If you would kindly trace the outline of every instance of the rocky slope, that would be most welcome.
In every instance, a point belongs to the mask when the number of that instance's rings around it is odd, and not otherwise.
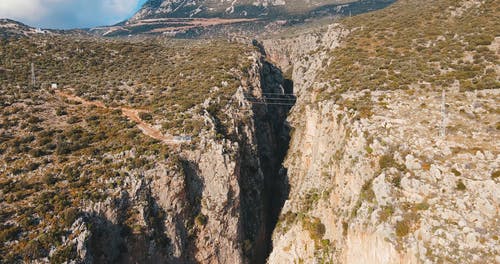
[[[228,17],[232,18],[243,17],[265,17],[282,15],[294,13],[307,12],[322,7],[322,6],[347,4],[357,0],[317,0],[308,2],[293,0],[266,0],[250,1],[246,0],[226,1],[197,0],[191,1],[167,0],[150,0],[144,4],[143,8],[138,13],[133,16],[132,21],[137,20],[150,18],[167,17]]]
[[[289,138],[285,119],[290,106],[265,105],[266,94],[285,94],[285,85],[282,74],[251,46],[217,41],[160,43],[152,41],[136,43],[56,36],[38,36],[26,38],[8,38],[1,41],[2,64],[6,70],[1,72],[0,175],[0,241],[1,261],[7,263],[31,262],[36,263],[235,263],[264,262],[270,250],[270,238],[281,206],[286,196],[286,172],[281,166]],[[145,124],[165,134],[189,136],[190,140],[172,143],[157,140],[141,129]],[[28,60],[35,62],[37,77],[35,86],[27,85]],[[138,116],[131,119],[125,110],[141,109]],[[59,91],[53,91],[49,83],[59,81]]]
[[[278,107],[271,111],[264,107],[255,107],[252,111],[252,104],[244,99],[247,92],[258,97],[262,92],[282,92],[280,85],[282,81],[279,71],[274,70],[256,55],[253,66],[248,73],[248,83],[244,83],[235,96],[235,105],[222,110],[233,117],[232,125],[226,128],[232,137],[218,141],[202,135],[202,140],[197,147],[179,153],[180,161],[174,169],[167,170],[162,166],[156,166],[143,174],[144,179],[131,179],[130,189],[121,189],[121,197],[101,203],[97,210],[90,210],[93,214],[100,215],[97,219],[91,216],[82,218],[85,224],[87,220],[98,228],[82,230],[82,234],[75,240],[81,259],[92,262],[105,262],[112,263],[118,261],[125,263],[147,262],[164,263],[230,263],[263,262],[268,254],[269,241],[273,226],[268,225],[271,217],[277,215],[269,207],[272,192],[274,200],[278,198],[273,190],[275,185],[280,185],[285,176],[279,174],[284,153],[280,146],[286,145],[286,127],[283,128],[287,110],[282,107]],[[132,237],[121,235],[125,230],[112,224],[120,222],[120,215],[130,211],[130,206],[140,213],[135,225],[147,232],[161,232],[153,239],[139,235],[134,230]],[[212,134],[217,132],[218,120],[207,115],[207,122],[213,126]],[[153,221],[147,218],[158,217],[158,213],[164,218]],[[101,234],[114,234],[108,239],[104,238]],[[266,80],[261,79],[262,72],[267,72]],[[72,227],[78,227],[83,223],[77,221]],[[119,246],[128,248],[125,252]]]
[[[290,184],[290,193],[273,236],[273,250],[267,263],[498,263],[500,250],[498,223],[500,139],[498,116],[499,95],[498,38],[494,33],[498,26],[494,19],[498,14],[498,3],[494,1],[435,1],[416,14],[414,8],[423,6],[421,0],[400,1],[384,10],[346,20],[339,24],[264,41],[269,57],[294,79],[298,99],[288,120],[293,129],[291,144],[285,162]],[[468,23],[481,24],[479,32]],[[425,54],[431,50],[433,58],[426,59]],[[427,32],[429,27],[436,31]]]
[[[80,29],[65,30],[47,29],[35,28],[17,21],[9,19],[0,18],[0,38],[5,39],[3,38],[21,37],[41,35],[47,34],[48,35],[62,35],[83,36],[87,36],[90,34],[86,30]]]
[[[0,263],[265,263],[327,263],[499,263],[499,214],[499,73],[498,1],[402,0],[386,9],[342,20],[339,24],[297,30],[252,43],[258,47],[218,40],[112,39],[50,35],[1,37],[0,52]],[[36,83],[30,83],[30,63],[35,63]],[[178,136],[177,142],[162,140],[164,135]],[[151,137],[144,127],[160,135]],[[57,82],[59,91],[54,91],[51,84]]]
[[[378,9],[383,8],[394,2],[394,0],[325,0],[305,1],[287,0],[271,1],[267,0],[253,1],[242,0],[222,1],[204,0],[188,1],[168,0],[162,1],[152,0],[145,3],[143,7],[130,19],[114,26],[91,29],[94,33],[106,36],[113,36],[143,34],[164,35],[182,37],[197,37],[202,36],[206,37],[223,36],[230,34],[246,35],[253,36],[257,33],[272,31],[282,27],[302,23],[307,20],[313,20],[328,16],[345,16],[354,15]]]
[[[36,29],[28,26],[16,21],[8,19],[0,19],[0,37],[5,38],[5,37],[20,36],[25,36],[37,34],[41,34],[48,33],[48,31],[45,31],[40,29]]]

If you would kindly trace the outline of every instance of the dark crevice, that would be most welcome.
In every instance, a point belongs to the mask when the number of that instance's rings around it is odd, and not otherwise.
[[[195,218],[204,217],[201,213],[202,204],[201,203],[204,187],[205,189],[205,183],[203,177],[200,177],[198,164],[188,160],[182,159],[180,161],[185,179],[185,184],[187,207],[186,213],[187,219],[183,219],[188,227],[184,229],[184,224],[180,224],[183,228],[181,229],[184,237],[188,237],[184,245],[184,253],[182,257],[182,263],[195,263],[197,262],[195,257],[198,249],[197,249],[193,240],[197,236],[189,236],[189,226],[195,226]]]
[[[249,191],[249,198],[242,201],[242,209],[248,213],[243,217],[246,242],[243,247],[250,263],[265,263],[272,250],[272,235],[277,223],[282,208],[288,196],[289,186],[287,171],[283,166],[283,162],[288,150],[290,139],[290,128],[285,120],[295,100],[293,93],[293,81],[284,79],[282,71],[265,60],[261,74],[262,97],[258,99],[269,104],[254,104],[253,108],[257,142],[257,154],[258,164],[252,168],[247,168],[249,173],[261,176],[253,176],[257,179],[250,187],[244,183],[242,187],[242,192]],[[245,250],[245,244],[252,240],[251,250]],[[274,101],[277,95],[281,98],[287,98],[286,104],[279,100]],[[259,200],[259,205],[254,203]]]

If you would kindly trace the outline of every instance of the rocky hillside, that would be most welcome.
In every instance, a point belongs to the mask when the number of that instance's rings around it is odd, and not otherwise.
[[[129,20],[111,27],[95,28],[92,32],[107,36],[142,34],[167,35],[172,36],[190,37],[202,35],[212,37],[237,32],[240,36],[244,33],[252,36],[259,32],[273,30],[277,27],[287,26],[326,16],[343,16],[354,15],[382,8],[394,2],[394,0],[320,0],[308,1],[286,0],[261,0],[257,1],[239,0],[224,1],[204,0],[194,0],[190,1],[182,0],[150,0]]]
[[[80,29],[65,30],[47,29],[35,28],[24,24],[20,22],[9,19],[4,19],[0,18],[0,39],[31,36],[40,35],[61,35],[84,36],[88,36],[89,34],[86,30]]]
[[[264,93],[284,94],[282,73],[270,64],[251,46],[218,41],[160,42],[142,40],[137,43],[57,36],[39,36],[26,38],[6,38],[1,41],[0,140],[0,263],[178,263],[229,263],[264,262],[269,251],[271,234],[285,194],[280,195],[286,174],[281,165],[285,154],[282,146],[288,146],[288,130],[284,122],[289,106],[264,105]],[[31,84],[29,62],[35,63],[36,83]]]
[[[490,0],[401,0],[384,9],[343,19],[337,24],[299,27],[251,43],[222,40],[184,40],[144,37],[114,39],[86,36],[46,34],[0,35],[0,263],[408,263],[500,263],[499,223],[500,183],[500,124],[499,1]],[[255,24],[254,18],[209,18],[151,18],[135,21],[148,29],[150,23],[195,23],[235,23],[235,19]],[[146,7],[162,6],[162,1],[149,1]],[[125,33],[130,29],[126,24],[116,26]],[[197,2],[166,2],[165,6]],[[35,79],[30,75],[33,62]]]
[[[326,6],[339,6],[358,1],[356,0],[315,0],[311,1],[285,0],[262,0],[252,1],[246,0],[224,1],[202,0],[183,1],[179,0],[148,0],[143,7],[131,20],[138,20],[150,18],[167,17],[213,17],[242,18],[271,17],[304,13],[323,8]]]
[[[500,169],[500,141],[499,104],[500,82],[498,20],[499,1],[438,1],[402,0],[387,9],[346,19],[338,24],[263,41],[269,55],[294,81],[298,99],[288,120],[293,130],[290,147],[285,162],[290,184],[290,193],[273,236],[273,250],[267,263],[498,263],[500,252],[499,233]]]
[[[33,28],[19,22],[13,20],[7,19],[0,19],[0,37],[4,38],[8,37],[19,36],[26,36],[30,35],[39,34],[50,33],[47,31]]]

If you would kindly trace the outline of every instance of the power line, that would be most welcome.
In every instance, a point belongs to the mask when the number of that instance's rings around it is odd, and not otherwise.
[[[288,100],[295,100],[298,99],[294,97],[292,98],[276,97],[261,97],[264,99],[273,99]]]
[[[295,96],[294,94],[290,94],[276,93],[259,93],[262,95],[275,95],[290,96]],[[252,94],[246,93],[247,95],[251,95]]]
[[[255,104],[270,105],[279,105],[290,106],[294,106],[295,104],[278,103],[268,102],[261,102],[253,101],[249,101],[250,103]]]
[[[263,98],[244,98],[247,100],[259,100],[257,99],[269,100],[286,101],[296,101],[296,98],[270,98],[267,97]]]
[[[271,101],[284,102],[295,103],[296,101],[295,99],[289,100],[281,99],[283,100],[270,98],[265,98],[264,101]]]
[[[442,96],[442,101],[441,110],[442,120],[440,134],[441,138],[446,139],[446,127],[447,123],[446,102],[446,92],[444,88],[443,87]]]

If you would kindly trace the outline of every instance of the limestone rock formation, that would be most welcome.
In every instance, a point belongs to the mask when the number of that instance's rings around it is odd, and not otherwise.
[[[443,261],[454,263],[497,263],[500,250],[498,240],[499,198],[498,166],[500,161],[498,140],[500,136],[496,108],[499,103],[498,66],[486,61],[483,65],[496,75],[497,82],[476,91],[466,89],[467,79],[452,79],[449,86],[434,82],[410,85],[404,89],[388,89],[381,86],[370,89],[358,89],[354,78],[350,81],[353,86],[344,88],[342,68],[334,68],[326,74],[326,70],[341,59],[361,61],[361,57],[341,57],[341,53],[366,36],[359,32],[363,22],[355,21],[302,32],[288,39],[269,39],[264,41],[269,57],[292,76],[299,99],[288,120],[293,128],[291,143],[285,163],[290,181],[290,193],[273,236],[273,250],[267,263],[438,263]],[[441,6],[450,6],[451,12],[442,15],[447,18],[461,9],[462,16],[493,10],[499,6],[490,1],[475,2],[462,0],[456,7],[449,1],[441,1]],[[397,12],[404,18],[405,8],[419,1],[402,1],[384,12]],[[498,50],[492,49],[492,60],[498,62]],[[492,47],[498,38],[484,44]],[[376,35],[377,31],[368,27],[369,34]],[[403,50],[409,45],[402,44],[398,49]],[[420,81],[427,79],[427,75],[420,75]],[[491,25],[485,25],[485,31],[491,30]],[[402,67],[394,70],[403,74]],[[375,65],[377,58],[370,57]],[[427,18],[429,23],[437,21]]]
[[[0,48],[6,67],[1,65],[0,182],[0,262],[13,263],[341,263],[499,263],[500,143],[500,80],[498,22],[499,1],[488,0],[400,0],[390,7],[325,25],[314,23],[252,40],[236,38],[244,44],[223,40],[172,41],[163,39],[101,40],[63,36],[19,36],[2,40]],[[177,23],[187,16],[207,24],[213,18],[237,19],[276,15],[298,6],[300,1],[167,1],[149,1],[133,20],[118,26],[124,32],[149,23]],[[41,79],[53,78],[53,71],[65,77],[64,89],[87,100],[74,100],[48,88],[46,84],[27,86],[27,57],[46,68],[39,73]],[[158,133],[181,134],[173,144],[159,137],[149,138],[137,121]],[[310,11],[331,1],[308,1],[301,8]],[[123,109],[136,113],[135,124],[124,115]],[[11,21],[1,21],[0,26],[12,28]],[[388,3],[393,1],[360,1],[366,3]]]
[[[205,0],[194,0],[190,1],[178,0],[150,0],[144,4],[143,8],[131,19],[138,20],[150,18],[169,17],[182,17],[186,18],[197,17],[229,17],[233,18],[242,17],[246,18],[265,17],[280,15],[291,13],[307,12],[322,6],[346,4],[356,0],[316,0],[307,2],[292,0],[259,0],[255,1],[243,0],[225,0],[221,1]]]
[[[287,113],[287,107],[277,106],[270,109],[263,105],[253,105],[246,98],[250,95],[260,99],[263,93],[283,93],[283,80],[280,71],[264,60],[262,56],[255,53],[253,65],[249,71],[247,81],[234,96],[238,106],[223,110],[234,117],[232,122],[236,137],[218,141],[205,136],[198,148],[182,153],[176,167],[168,169],[159,164],[143,174],[143,179],[127,178],[129,188],[118,190],[118,198],[108,199],[103,203],[90,205],[84,216],[77,220],[71,233],[78,234],[74,241],[68,241],[68,245],[75,244],[81,261],[88,263],[138,263],[152,262],[157,263],[233,263],[264,262],[268,254],[270,237],[274,227],[272,219],[276,219],[279,212],[274,212],[270,207],[271,199],[277,199],[278,192],[273,192],[286,175],[279,176],[285,152],[279,146],[287,146],[288,134],[284,121]],[[119,224],[124,214],[130,211],[138,211],[137,230],[128,230]],[[208,116],[215,134],[217,121]]]
[[[307,20],[313,20],[325,17],[337,17],[354,15],[383,8],[393,3],[395,0],[318,0],[308,1],[286,0],[260,0],[256,1],[242,0],[221,1],[207,0],[151,0],[146,2],[140,10],[130,19],[116,25],[91,29],[92,33],[107,36],[117,36],[143,34],[152,35],[162,35],[180,37],[207,37],[236,35],[253,36],[265,32],[272,32],[284,26],[302,23]]]

